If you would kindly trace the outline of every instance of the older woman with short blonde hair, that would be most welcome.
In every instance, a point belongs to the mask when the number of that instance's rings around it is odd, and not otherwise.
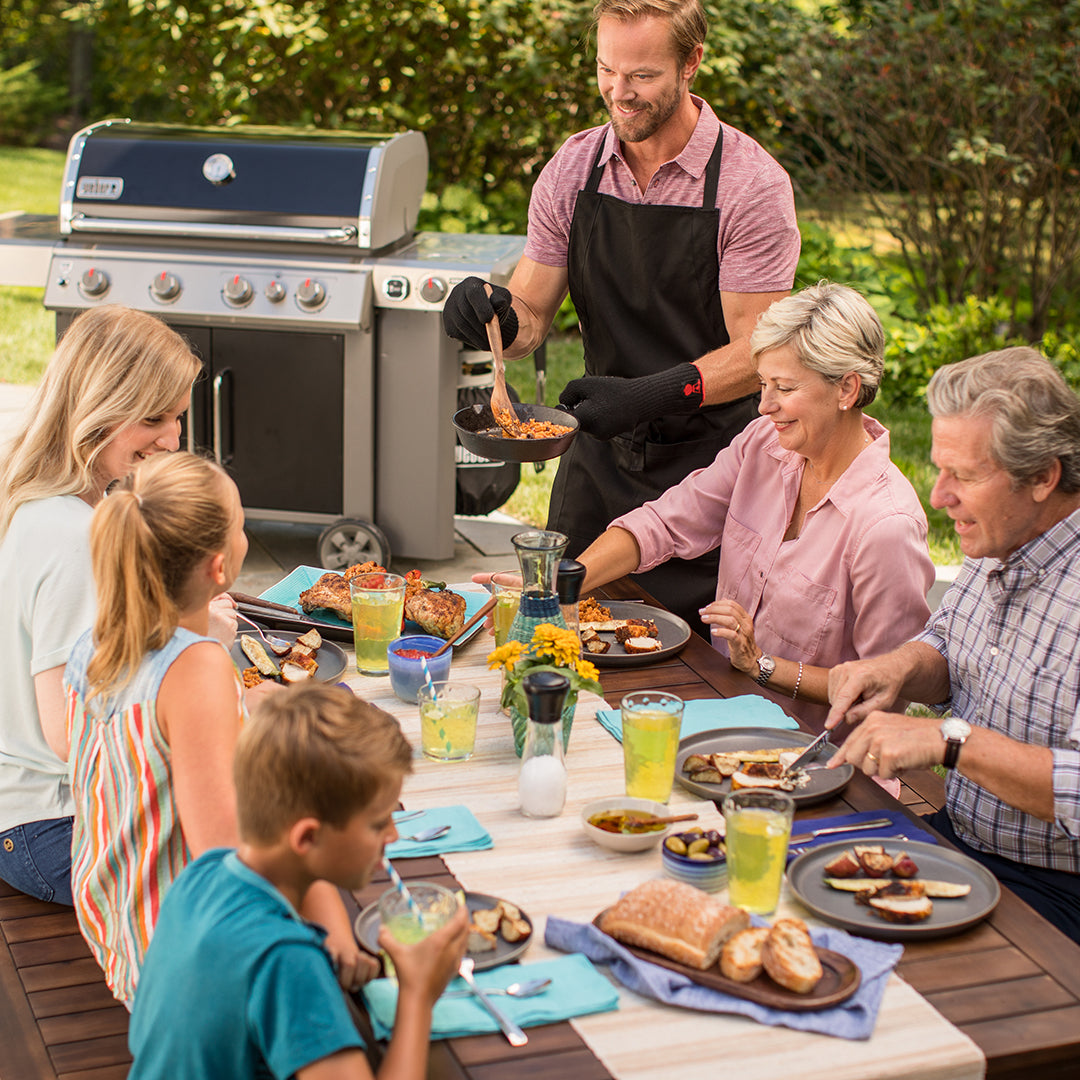
[[[712,463],[650,502],[616,520],[579,558],[588,567],[585,588],[595,587],[629,572],[646,571],[672,557],[689,559],[720,546],[716,599],[701,611],[717,649],[762,686],[808,702],[827,703],[827,670],[841,661],[885,653],[921,629],[929,613],[926,597],[935,575],[928,551],[926,518],[914,489],[890,460],[888,431],[861,411],[874,398],[883,373],[884,334],[876,314],[862,295],[846,286],[823,282],[774,303],[760,318],[750,341],[761,384],[760,414]]]

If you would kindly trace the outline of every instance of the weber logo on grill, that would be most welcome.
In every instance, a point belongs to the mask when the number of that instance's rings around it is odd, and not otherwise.
[[[78,179],[76,193],[77,198],[92,199],[116,200],[121,197],[124,186],[124,179],[120,177],[83,176]]]

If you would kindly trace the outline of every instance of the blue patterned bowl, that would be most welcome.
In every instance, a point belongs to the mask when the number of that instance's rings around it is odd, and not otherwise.
[[[727,885],[727,871],[726,860],[723,855],[707,859],[691,857],[674,852],[665,845],[661,847],[663,868],[667,876],[710,893],[719,891]]]
[[[418,689],[427,683],[421,659],[399,656],[400,650],[419,650],[430,654],[444,645],[445,641],[437,637],[425,635],[406,635],[391,641],[388,646],[388,664],[393,692],[403,701],[416,703]],[[433,682],[446,681],[449,677],[453,649],[449,648],[442,656],[427,659],[428,671]]]

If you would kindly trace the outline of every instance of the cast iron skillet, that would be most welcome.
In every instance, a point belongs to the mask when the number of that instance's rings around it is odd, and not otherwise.
[[[517,439],[504,437],[496,424],[489,404],[473,404],[456,412],[452,420],[461,443],[468,451],[493,460],[520,462],[531,462],[552,459],[565,453],[578,432],[580,422],[571,414],[556,408],[527,403],[513,402],[513,408],[518,421],[526,421],[532,419],[554,423],[572,429],[563,435],[551,438],[535,439]]]

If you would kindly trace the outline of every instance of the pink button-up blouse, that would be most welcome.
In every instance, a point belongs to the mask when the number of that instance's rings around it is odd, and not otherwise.
[[[757,645],[769,654],[824,667],[887,652],[920,632],[930,612],[925,597],[936,576],[928,551],[926,518],[913,487],[890,460],[888,431],[869,416],[862,419],[872,440],[817,504],[806,513],[798,538],[782,540],[795,509],[805,458],[781,447],[771,420],[763,417],[753,422],[707,467],[695,472],[660,496],[611,523],[634,534],[641,552],[640,571],[645,571],[672,557],[690,558],[720,546],[717,599],[735,599],[752,616]],[[714,647],[727,655],[727,641],[714,637]]]

